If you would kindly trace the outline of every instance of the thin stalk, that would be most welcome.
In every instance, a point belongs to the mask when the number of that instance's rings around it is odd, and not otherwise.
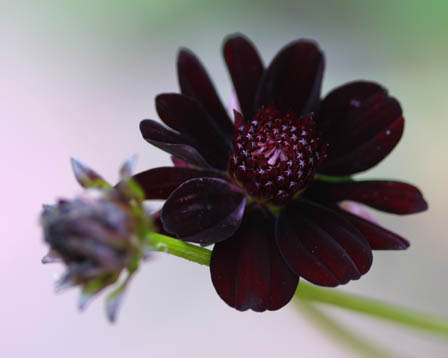
[[[339,291],[341,290],[323,288],[301,281],[298,289],[295,294],[295,299],[330,305],[390,321],[409,327],[441,335],[448,340],[448,319],[432,316],[424,313],[418,312],[395,305],[349,293]],[[211,255],[211,251],[205,248],[183,242],[177,239],[164,235],[156,233],[150,233],[147,237],[147,242],[153,250],[168,253],[209,267]]]
[[[309,284],[305,284],[301,283],[295,295],[297,299],[336,306],[345,309],[390,321],[414,328],[443,335],[448,340],[448,322],[446,318],[437,317],[412,310],[395,305],[349,293],[343,292],[339,290],[322,288]]]
[[[294,301],[298,308],[300,308],[304,313],[306,317],[322,330],[337,341],[337,342],[343,344],[346,348],[363,355],[361,356],[367,358],[369,357],[374,358],[383,357],[381,358],[392,357],[396,357],[397,355],[387,351],[371,341],[370,338],[366,339],[344,327],[344,325],[334,320],[313,304],[305,300],[300,300],[296,299]]]
[[[202,265],[209,266],[211,254],[211,251],[205,248],[190,244],[174,238],[164,235],[156,233],[150,233],[147,238],[148,239],[148,243],[151,247],[153,249],[157,251],[169,253],[169,254],[183,258],[188,260]]]

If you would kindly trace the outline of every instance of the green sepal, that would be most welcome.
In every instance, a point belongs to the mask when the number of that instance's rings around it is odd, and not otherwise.
[[[110,285],[114,284],[119,278],[119,274],[109,274],[107,276],[91,280],[82,286],[80,296],[78,302],[78,307],[80,310],[84,310],[95,296],[105,288]]]
[[[79,160],[75,158],[71,158],[71,163],[74,174],[76,179],[81,186],[85,188],[111,189],[113,187],[109,183],[102,178],[98,173],[83,163]]]
[[[106,298],[105,305],[106,315],[109,321],[113,324],[116,320],[118,311],[122,302],[126,288],[129,283],[135,272],[136,271],[129,271],[126,279],[111,292],[109,294]]]

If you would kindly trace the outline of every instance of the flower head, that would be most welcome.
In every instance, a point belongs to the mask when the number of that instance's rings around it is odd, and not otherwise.
[[[50,246],[50,253],[43,258],[43,263],[56,262],[64,262],[67,271],[57,283],[58,290],[74,286],[80,286],[82,291],[79,307],[84,308],[90,299],[105,288],[117,282],[121,273],[127,271],[128,276],[109,297],[107,311],[109,318],[114,321],[119,300],[130,278],[136,269],[143,254],[143,247],[140,234],[147,221],[141,209],[141,193],[137,187],[130,178],[130,162],[126,163],[122,170],[122,180],[118,186],[113,188],[93,171],[77,160],[71,160],[78,180],[86,189],[83,193],[72,200],[60,199],[55,205],[45,205],[40,219],[43,230],[45,242]]]
[[[72,200],[60,200],[54,205],[45,206],[41,217],[41,221],[44,231],[44,239],[50,247],[53,254],[58,254],[67,266],[68,271],[61,283],[85,284],[93,279],[99,279],[107,281],[118,275],[127,265],[137,248],[137,242],[134,234],[136,230],[136,222],[129,207],[124,203],[111,196],[107,191],[92,188],[87,190],[81,195]]]
[[[234,112],[234,124],[230,119],[201,63],[189,50],[180,50],[177,65],[181,94],[162,94],[156,97],[156,109],[161,119],[171,130],[151,120],[144,120],[140,127],[143,137],[152,144],[172,154],[175,167],[156,168],[137,174],[134,179],[143,187],[146,199],[166,199],[161,215],[164,230],[185,241],[214,245],[211,263],[211,278],[217,292],[226,303],[240,310],[275,310],[284,306],[294,295],[300,276],[317,285],[334,286],[359,278],[368,271],[372,263],[372,250],[394,250],[407,248],[409,244],[405,239],[373,223],[342,209],[338,204],[346,200],[361,203],[380,210],[400,214],[410,214],[425,210],[427,205],[418,189],[408,184],[391,181],[354,181],[350,176],[373,167],[388,155],[401,138],[404,121],[400,105],[381,85],[366,81],[355,81],[335,89],[321,99],[321,88],[324,66],[324,55],[314,42],[306,40],[295,41],[282,48],[266,69],[253,44],[242,35],[228,37],[223,46],[224,57],[236,91],[241,112]]]
[[[239,113],[235,114],[236,123],[233,144],[234,151],[230,158],[228,170],[234,181],[242,186],[251,197],[263,202],[270,202],[275,205],[280,205],[288,202],[299,192],[305,189],[314,177],[316,169],[326,156],[326,145],[322,144],[320,137],[316,134],[315,123],[312,115],[295,118],[293,112],[288,112],[284,117],[272,106],[259,110],[253,120],[245,123],[243,118]]]

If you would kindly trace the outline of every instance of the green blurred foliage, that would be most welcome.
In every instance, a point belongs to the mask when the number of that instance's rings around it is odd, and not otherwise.
[[[444,0],[430,0],[426,1],[412,0],[320,0],[316,1],[278,0],[241,1],[235,0],[222,1],[192,0],[131,0],[127,1],[115,0],[60,0],[22,2],[22,11],[51,17],[50,21],[72,22],[74,26],[98,26],[102,23],[114,24],[118,28],[144,26],[149,29],[174,31],[186,22],[197,19],[199,25],[205,21],[210,23],[223,22],[229,25],[243,21],[253,23],[255,19],[274,17],[295,17],[301,21],[318,21],[330,28],[332,23],[347,21],[347,25],[354,24],[359,20],[360,27],[355,30],[367,33],[379,29],[384,35],[412,37],[412,40],[437,41],[444,38],[448,32],[447,14],[448,10],[448,2]],[[260,22],[261,27],[265,24]]]

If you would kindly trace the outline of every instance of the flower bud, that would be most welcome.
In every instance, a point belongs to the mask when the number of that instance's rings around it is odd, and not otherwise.
[[[87,190],[81,195],[72,200],[59,200],[56,205],[45,207],[41,217],[41,222],[44,232],[44,240],[50,247],[52,253],[56,253],[64,262],[68,269],[65,279],[75,284],[84,284],[90,280],[95,279],[107,280],[119,275],[122,270],[126,268],[138,248],[138,241],[135,236],[137,223],[128,204],[112,197],[108,191],[93,188]]]
[[[127,277],[109,296],[107,303],[107,312],[110,319],[114,321],[119,300],[130,278],[137,268],[140,261],[144,256],[144,235],[148,230],[149,221],[142,207],[139,188],[130,178],[130,161],[121,168],[121,181],[116,187],[112,187],[93,171],[78,161],[72,160],[77,180],[87,189],[83,193],[72,200],[59,200],[55,205],[45,205],[40,220],[44,235],[44,240],[50,247],[50,253],[42,259],[44,263],[62,261],[66,266],[66,272],[56,284],[57,291],[74,286],[81,286],[81,298],[78,306],[83,309],[93,296],[108,286],[117,282],[122,272],[127,271]]]

